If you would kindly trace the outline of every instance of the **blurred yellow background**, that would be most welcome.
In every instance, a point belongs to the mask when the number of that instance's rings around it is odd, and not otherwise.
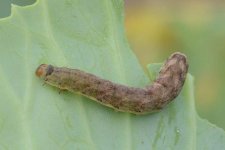
[[[195,93],[197,110],[201,117],[205,118],[216,125],[225,129],[225,119],[223,115],[225,112],[225,1],[216,1],[198,0],[200,1],[188,0],[181,1],[175,0],[166,1],[158,0],[126,0],[125,3],[125,21],[126,33],[131,47],[136,54],[144,69],[148,63],[163,62],[172,52],[180,51],[186,54],[188,58],[190,66],[189,71],[195,78]]]

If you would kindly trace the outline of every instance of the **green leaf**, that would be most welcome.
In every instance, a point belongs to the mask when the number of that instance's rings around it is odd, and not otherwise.
[[[225,134],[224,130],[223,130],[219,128],[214,125],[213,125],[207,121],[202,119],[198,116],[197,117],[197,149],[206,150],[211,150],[215,149],[224,150],[225,148]]]
[[[196,114],[194,106],[193,79],[189,74],[181,94],[170,104],[160,112],[147,115],[133,115],[126,113],[117,112],[80,95],[64,92],[58,95],[58,89],[46,85],[42,86],[43,82],[33,75],[37,66],[43,63],[80,69],[97,75],[115,82],[137,87],[142,87],[146,85],[150,82],[140,66],[136,58],[133,53],[129,48],[124,32],[123,21],[123,0],[117,0],[106,1],[100,0],[84,1],[72,0],[39,0],[34,5],[23,7],[12,5],[12,16],[0,20],[0,95],[0,149],[26,150],[41,149],[45,150],[54,149],[62,149],[66,150],[75,149],[145,149],[185,149],[208,148],[215,146],[219,148],[224,147],[224,139],[225,135],[223,131],[199,119],[196,120]],[[151,65],[150,70],[151,79],[153,80],[159,69],[159,65]],[[198,146],[207,140],[207,136],[212,139],[206,145]],[[209,134],[206,130],[210,130]]]

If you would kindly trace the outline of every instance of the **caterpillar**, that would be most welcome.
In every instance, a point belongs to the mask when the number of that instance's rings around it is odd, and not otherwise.
[[[120,84],[114,83],[108,80],[103,79],[92,74],[76,69],[72,69],[64,67],[56,67],[51,65],[45,64],[41,64],[36,70],[36,76],[44,80],[45,83],[49,84],[58,88],[61,90],[67,90],[72,92],[79,93],[106,106],[113,108],[118,111],[127,112],[135,114],[144,114],[160,110],[179,95],[185,81],[188,70],[188,65],[186,56],[180,52],[176,52],[171,55],[165,62],[160,71],[156,79],[152,84],[147,86],[143,88],[131,87]]]

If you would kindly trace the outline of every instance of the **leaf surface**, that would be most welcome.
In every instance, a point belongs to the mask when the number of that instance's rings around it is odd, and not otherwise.
[[[43,63],[80,69],[97,75],[103,78],[119,83],[131,86],[142,87],[150,83],[148,76],[144,73],[132,51],[130,50],[124,33],[123,20],[123,0],[117,0],[108,1],[98,0],[89,1],[85,0],[80,1],[76,0],[38,0],[35,4],[26,7],[12,6],[12,16],[0,20],[0,92],[0,149],[32,150],[39,149],[47,150],[52,149],[62,149],[66,150],[75,149],[87,150],[92,149],[152,149],[195,149],[200,137],[195,135],[205,134],[204,130],[198,131],[197,125],[203,126],[210,129],[212,134],[215,130],[203,122],[196,121],[196,115],[194,106],[193,79],[189,74],[184,88],[180,96],[160,112],[148,115],[139,116],[117,112],[80,95],[67,92],[58,93],[58,89],[47,85],[42,86],[43,82],[34,75],[37,66]],[[154,79],[159,69],[159,65],[155,64],[150,66],[150,78]],[[219,143],[222,147],[224,143]]]

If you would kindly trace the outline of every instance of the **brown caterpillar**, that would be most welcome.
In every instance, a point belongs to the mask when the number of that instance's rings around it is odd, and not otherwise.
[[[161,109],[170,102],[178,96],[182,88],[185,81],[186,76],[188,69],[188,64],[185,55],[181,53],[177,52],[170,56],[162,67],[157,78],[152,85],[149,85],[144,88],[140,88],[130,87],[114,83],[108,80],[102,79],[92,74],[79,70],[75,69],[71,69],[63,67],[55,67],[51,65],[43,64],[38,67],[36,71],[36,75],[41,78],[45,80],[45,82],[51,85],[59,88],[63,90],[67,90],[73,92],[80,93],[102,104],[115,109],[119,111],[132,113],[137,114],[143,114],[159,110]]]

